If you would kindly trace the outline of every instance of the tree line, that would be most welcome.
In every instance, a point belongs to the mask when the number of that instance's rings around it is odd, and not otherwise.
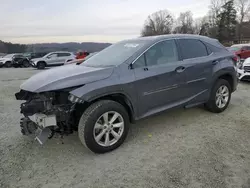
[[[0,52],[3,53],[20,53],[25,52],[25,51],[27,47],[26,45],[20,44],[15,44],[6,42],[0,41]]]
[[[144,24],[141,34],[143,36],[150,36],[168,34],[178,34],[176,33],[185,34],[195,34],[207,36],[214,38],[216,38],[221,42],[225,44],[236,43],[240,43],[247,39],[250,43],[250,0],[211,0],[208,13],[203,17],[194,19],[191,11],[181,12],[178,18],[174,18],[171,12],[167,10],[161,10],[149,15]]]

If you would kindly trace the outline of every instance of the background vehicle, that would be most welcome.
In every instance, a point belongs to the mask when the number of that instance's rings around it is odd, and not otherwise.
[[[19,67],[23,67],[25,68],[30,67],[30,63],[28,58],[25,57],[21,54],[17,54],[19,55],[15,55],[12,59],[12,66],[16,68]]]
[[[57,51],[59,52],[52,52],[48,54],[41,58],[37,58],[33,59],[30,61],[32,66],[35,67],[37,67],[39,69],[44,69],[45,67],[52,66],[56,66],[63,65],[67,60],[71,60],[75,59],[75,55],[73,53],[69,52],[61,51]]]
[[[245,59],[249,57],[250,57],[250,44],[239,44],[237,45],[233,45],[229,48],[228,49],[236,54],[239,58],[240,59]]]
[[[71,61],[67,61],[63,64],[65,65],[72,64],[76,63],[74,64],[81,64],[82,63],[91,57],[98,53],[99,52],[93,52],[95,53],[90,53],[89,55],[82,59],[76,59]]]
[[[22,55],[30,60],[35,58],[39,58],[43,57],[47,54],[49,53],[47,52],[29,52],[25,53]]]
[[[64,66],[42,72],[32,77],[21,85],[21,91],[15,94],[18,100],[27,100],[21,106],[21,112],[24,116],[21,121],[21,127],[23,135],[28,135],[36,130],[41,130],[36,139],[43,144],[49,136],[56,132],[69,134],[78,129],[79,140],[95,153],[102,153],[113,150],[123,144],[128,132],[130,122],[176,107],[188,108],[202,104],[210,111],[216,113],[223,112],[230,103],[231,93],[235,91],[237,86],[237,79],[235,66],[232,59],[235,55],[224,48],[217,40],[195,35],[165,35],[141,38],[119,42],[103,50],[80,65]]]
[[[76,55],[76,59],[83,59],[87,57],[90,53],[85,51],[86,52],[78,52]]]
[[[245,80],[250,81],[250,58],[246,58],[248,59],[242,61],[238,64],[238,68],[237,71],[238,72],[239,80]]]
[[[14,58],[19,56],[22,54],[8,54],[4,56],[5,57],[0,58],[0,66],[3,67],[3,66],[8,68],[12,66],[12,62]]]

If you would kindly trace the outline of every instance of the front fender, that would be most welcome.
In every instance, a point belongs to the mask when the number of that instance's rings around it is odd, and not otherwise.
[[[137,98],[136,91],[133,87],[133,83],[127,82],[122,82],[121,84],[120,76],[117,74],[113,74],[112,76],[103,80],[101,80],[94,82],[86,84],[74,90],[70,91],[70,95],[71,94],[85,101],[90,102],[103,97],[116,94],[125,96],[126,99],[129,104],[134,112],[137,114],[137,101],[135,101]]]

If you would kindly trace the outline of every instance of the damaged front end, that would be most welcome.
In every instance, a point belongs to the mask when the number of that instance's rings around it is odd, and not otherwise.
[[[41,93],[34,93],[22,90],[15,94],[17,100],[25,100],[25,102],[21,104],[21,112],[24,116],[20,122],[21,131],[23,135],[34,135],[36,140],[41,144],[43,144],[49,138],[53,137],[54,133],[58,133],[62,135],[67,134],[73,133],[73,130],[77,128],[73,117],[72,119],[72,114],[74,110],[77,103],[83,102],[82,100],[75,97],[69,94],[69,91],[53,91]]]

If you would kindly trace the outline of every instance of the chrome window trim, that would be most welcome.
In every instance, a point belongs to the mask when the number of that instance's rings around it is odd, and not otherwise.
[[[202,42],[200,39],[188,38],[171,38],[169,39],[163,39],[159,41],[156,42],[150,46],[145,50],[134,60],[133,61],[131,64],[132,65],[145,53],[152,47],[161,42],[172,40],[188,39],[198,40]],[[186,59],[179,60],[178,62],[182,62],[188,60],[194,60],[200,58],[209,57],[213,55],[214,53],[213,51],[212,53],[206,56],[199,57]],[[176,46],[178,50],[178,46],[176,44]],[[202,44],[206,46],[204,43]],[[179,51],[178,52],[179,54]]]

